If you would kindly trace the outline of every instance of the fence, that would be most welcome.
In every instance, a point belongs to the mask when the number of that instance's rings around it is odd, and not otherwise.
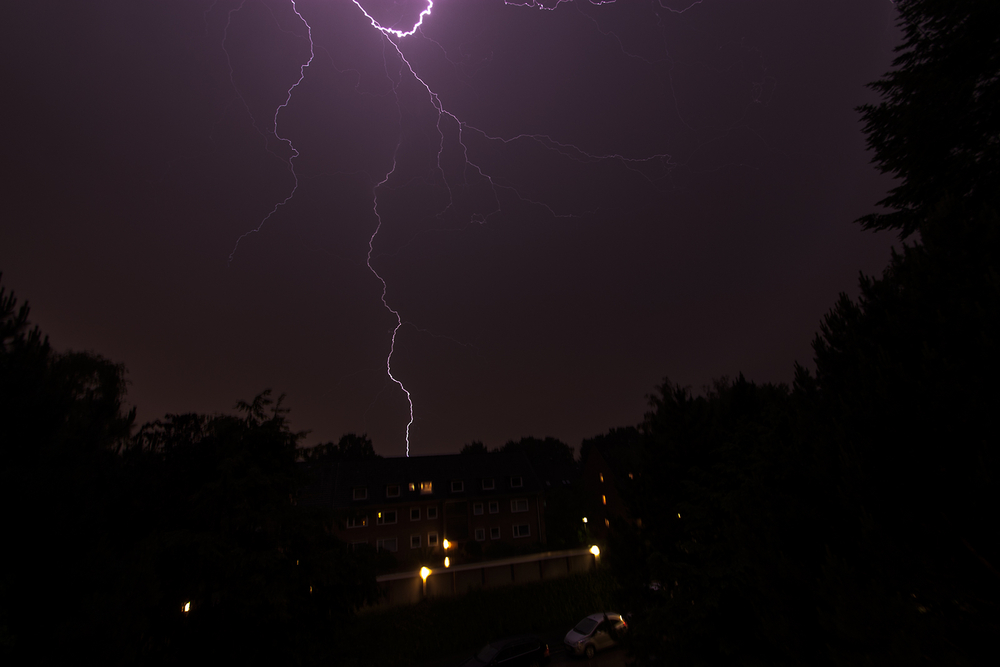
[[[463,594],[475,588],[488,588],[547,580],[587,571],[595,567],[599,557],[586,548],[556,551],[525,555],[496,560],[425,569],[426,579],[422,575],[422,570],[382,575],[376,578],[383,595],[381,605],[390,606],[416,603],[425,597],[441,597]]]

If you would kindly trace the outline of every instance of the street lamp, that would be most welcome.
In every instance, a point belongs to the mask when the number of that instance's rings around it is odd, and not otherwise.
[[[425,597],[426,595],[426,581],[428,577],[431,573],[431,570],[425,566],[420,569],[420,574],[422,581],[422,592]]]
[[[590,553],[594,555],[595,559],[595,565],[600,565],[600,550],[597,545],[593,545],[590,549]]]

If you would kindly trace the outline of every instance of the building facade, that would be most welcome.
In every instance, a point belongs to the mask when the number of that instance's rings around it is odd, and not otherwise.
[[[313,471],[315,483],[307,497],[308,503],[333,509],[333,533],[356,549],[362,545],[393,554],[401,567],[438,560],[449,554],[485,553],[545,542],[544,502],[542,486],[527,459],[521,454],[496,454],[482,456],[452,455],[388,458],[326,464]]]

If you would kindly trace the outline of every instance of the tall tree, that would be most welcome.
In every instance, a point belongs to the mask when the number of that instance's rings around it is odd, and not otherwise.
[[[879,203],[890,210],[861,217],[860,222],[868,229],[898,229],[904,238],[922,228],[946,202],[970,214],[981,208],[996,208],[1000,197],[1000,52],[996,26],[1000,24],[1000,4],[992,0],[901,0],[896,3],[904,39],[897,52],[893,70],[870,86],[882,95],[881,103],[861,106],[869,148],[874,151],[874,161],[882,171],[899,179],[889,195]]]

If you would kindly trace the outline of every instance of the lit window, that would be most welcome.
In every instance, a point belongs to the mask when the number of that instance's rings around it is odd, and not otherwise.
[[[605,495],[602,495],[602,504],[606,505],[607,504],[606,497]]]
[[[380,551],[397,552],[397,541],[395,537],[391,538],[379,539],[377,542],[377,549]]]
[[[411,548],[421,548],[421,535],[411,535],[410,544]]]
[[[451,492],[456,493],[464,491],[464,482],[460,481],[451,481]]]
[[[363,500],[367,499],[367,487],[355,487],[353,490],[353,500]]]
[[[518,512],[527,512],[529,508],[527,499],[517,499],[511,501],[511,512],[517,513]]]
[[[527,524],[523,524],[519,525],[513,525],[513,535],[515,538],[526,537],[530,536],[530,526]]]
[[[427,538],[427,545],[430,547],[436,547],[438,544],[438,534],[435,532],[429,532]]]
[[[490,501],[489,504],[489,514],[495,514],[499,513],[499,503],[496,501]]]
[[[519,488],[523,486],[523,481],[522,477],[518,476],[519,477],[510,477],[510,484],[511,488]]]
[[[397,514],[395,510],[388,510],[377,513],[377,525],[394,524],[397,522]]]
[[[414,482],[410,482],[408,485],[408,490],[411,492],[415,491],[416,487]]]
[[[609,519],[605,518],[604,520],[606,528],[607,527],[609,527],[610,523],[609,524]]]
[[[493,539],[500,539],[500,528],[498,527],[491,527],[490,530],[490,538]]]
[[[400,497],[400,489],[399,485],[388,485],[386,488],[386,497]]]
[[[476,528],[475,531],[475,541],[485,541],[485,528]]]
[[[431,481],[427,481],[425,482],[420,482],[420,494],[433,494],[433,486]]]
[[[492,477],[488,479],[483,479],[482,486],[483,490],[493,490],[495,487],[495,481]]]
[[[437,507],[426,507],[426,519],[436,519],[438,515]]]
[[[599,473],[599,478],[601,483],[605,482],[604,481],[604,478],[602,473]]]
[[[348,518],[346,522],[346,527],[349,529],[354,528],[367,527],[367,516],[357,516]]]
[[[410,520],[415,521],[420,520],[421,516],[421,512],[420,508],[411,508],[410,513]]]
[[[473,506],[473,514],[476,515],[482,515],[483,513],[483,503],[474,503]]]
[[[628,473],[629,480],[630,479],[634,479],[633,474],[634,473]]]

